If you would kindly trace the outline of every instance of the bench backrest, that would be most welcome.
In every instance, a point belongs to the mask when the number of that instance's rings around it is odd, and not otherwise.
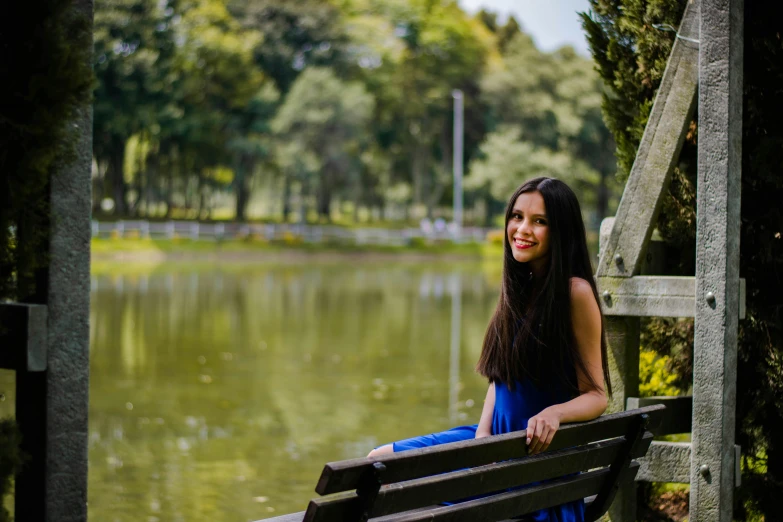
[[[664,406],[657,405],[604,416],[589,422],[561,426],[546,452],[528,457],[524,431],[396,453],[378,458],[360,458],[326,464],[315,490],[321,495],[335,495],[310,501],[304,522],[361,521],[377,517],[384,521],[445,520],[454,521],[497,521],[595,495],[587,510],[587,520],[596,520],[607,511],[619,483],[635,477],[638,466],[633,460],[646,454],[656,428],[661,423]],[[419,512],[412,510],[440,503],[470,498],[478,498]],[[518,487],[532,482],[538,484],[522,488]]]

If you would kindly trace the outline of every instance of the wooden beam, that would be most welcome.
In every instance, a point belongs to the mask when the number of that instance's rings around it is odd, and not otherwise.
[[[628,180],[618,210],[607,248],[602,249],[597,274],[601,276],[629,277],[640,273],[642,260],[659,212],[660,204],[668,186],[672,171],[678,160],[681,147],[694,111],[698,80],[698,45],[681,39],[676,39],[665,71]],[[678,34],[689,37],[697,37],[699,30],[698,1],[694,1],[686,7]]]
[[[33,372],[41,372],[47,369],[47,327],[48,311],[46,305],[10,303],[0,303],[0,368]]]
[[[696,309],[695,300],[695,278],[683,276],[636,276],[631,278],[617,277],[598,277],[597,281],[603,313],[608,316],[657,317],[694,317]],[[745,319],[745,282],[742,278],[739,287],[739,319]]]

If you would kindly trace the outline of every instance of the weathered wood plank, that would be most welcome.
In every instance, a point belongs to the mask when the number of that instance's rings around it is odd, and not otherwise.
[[[613,462],[624,448],[625,438],[616,438],[610,440],[593,443],[585,446],[544,453],[523,459],[502,462],[403,482],[384,487],[378,494],[371,513],[373,517],[402,512],[429,505],[487,494],[538,481],[548,480],[591,469],[607,466]],[[324,522],[334,520],[348,520],[355,517],[361,507],[360,499],[353,495],[337,499],[329,498],[313,500],[308,507],[305,522]],[[654,436],[648,431],[637,449],[632,453],[631,458],[637,458],[644,455]]]
[[[408,522],[431,521],[454,522],[492,522],[515,517],[548,507],[582,499],[595,493],[603,487],[608,475],[608,469],[606,468],[556,480],[543,484],[448,506],[440,507],[426,512],[392,515],[376,518],[372,522]],[[623,476],[624,480],[633,480],[638,468],[638,463],[633,463]]]
[[[656,221],[662,198],[667,189],[673,168],[678,160],[683,141],[694,111],[698,80],[698,45],[680,39],[676,39],[627,183],[620,204],[607,247],[602,251],[597,272],[599,276],[629,277],[640,273],[642,259]],[[687,36],[699,35],[698,0],[687,6],[678,33]],[[618,253],[623,260],[619,263],[614,260]]]
[[[48,309],[46,305],[14,303],[0,303],[0,368],[33,372],[45,371],[47,367],[47,331]]]
[[[687,276],[636,276],[628,278],[612,277],[597,277],[597,284],[601,298],[601,307],[606,316],[656,317],[694,317],[696,308],[695,299],[696,278]],[[742,278],[738,296],[740,302],[739,319],[745,318],[745,282]]]
[[[629,396],[639,396],[639,353],[640,319],[636,317],[607,317],[605,322],[608,353],[608,360],[613,386],[613,393],[610,399],[608,407],[610,412],[625,411],[625,399]],[[621,522],[629,519],[624,515],[635,516],[637,509],[635,484],[631,482],[620,484],[611,509],[611,518]]]
[[[356,489],[365,473],[369,472],[375,462],[382,462],[386,468],[381,477],[383,485],[451,471],[462,468],[480,466],[503,460],[524,457],[527,453],[524,431],[512,433],[396,453],[376,458],[361,458],[341,461],[326,464],[316,487],[316,492],[322,495]],[[654,433],[659,425],[665,408],[661,406],[651,406],[637,410],[606,415],[592,421],[561,426],[550,445],[550,451],[625,435],[630,424],[643,412],[650,416],[648,430]]]
[[[663,417],[661,423],[656,432],[657,436],[691,432],[693,396],[658,396],[654,397],[639,398],[637,397],[629,397],[627,401],[627,409],[630,410],[657,404],[661,404],[666,406],[666,413]]]

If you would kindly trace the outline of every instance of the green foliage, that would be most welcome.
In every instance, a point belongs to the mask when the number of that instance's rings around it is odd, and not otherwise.
[[[372,113],[374,99],[359,82],[346,83],[338,79],[330,69],[310,67],[301,74],[292,87],[271,125],[277,137],[284,141],[278,148],[279,164],[291,174],[298,175],[305,185],[316,187],[319,199],[319,214],[329,220],[331,194],[355,180],[346,177],[346,173],[358,171],[351,165],[360,159],[362,151],[367,145],[368,124]]]
[[[484,163],[488,147],[502,156],[502,148],[497,147],[497,133],[510,137],[502,128],[511,125],[518,129],[518,147],[512,147],[516,160],[506,160],[507,167],[493,175],[505,179],[505,189],[491,193],[498,201],[504,201],[509,194],[508,187],[517,187],[525,178],[540,174],[556,176],[576,186],[580,194],[584,194],[583,206],[597,209],[596,224],[607,214],[610,195],[615,199],[619,194],[619,185],[611,182],[609,177],[615,170],[612,139],[601,118],[601,79],[594,71],[591,61],[580,57],[569,46],[550,53],[539,52],[529,35],[517,33],[504,47],[502,59],[490,67],[482,81],[482,98],[487,106],[490,125],[496,132],[488,135],[481,151],[485,157],[474,165],[486,165],[492,169],[500,166]],[[542,169],[529,169],[524,159],[533,150],[537,151]],[[506,168],[516,163],[516,168]],[[529,151],[522,151],[521,144]],[[471,169],[472,175],[479,174]]]
[[[47,265],[49,210],[48,180],[51,170],[73,156],[76,137],[66,126],[68,120],[89,95],[92,78],[86,44],[90,36],[86,20],[75,15],[71,3],[63,0],[46,0],[33,3],[18,2],[10,4],[0,23],[0,76],[4,79],[0,84],[0,168],[0,299],[25,300],[44,290],[36,286],[36,272]]]
[[[737,412],[737,443],[742,445],[744,455],[743,484],[738,493],[741,509],[748,508],[748,513],[740,511],[738,517],[757,511],[771,521],[780,516],[779,495],[783,488],[783,303],[780,294],[783,283],[780,268],[783,264],[783,212],[779,204],[783,199],[783,183],[780,176],[781,160],[780,152],[783,147],[783,108],[779,99],[783,84],[783,47],[781,39],[780,7],[762,2],[746,2],[745,7],[745,28],[742,187],[742,214],[740,275],[747,280],[747,319],[740,322],[739,338]]]
[[[665,369],[671,376],[671,384],[684,392],[690,390],[693,379],[693,358],[694,324],[693,320],[689,318],[684,319],[666,318],[652,318],[644,321],[641,336],[641,345],[657,355],[665,362]]]
[[[667,24],[678,27],[686,2],[679,0],[621,0],[605,1],[591,0],[592,14],[582,14],[583,22],[598,71],[610,89],[605,95],[603,107],[606,124],[614,136],[617,143],[617,157],[619,172],[622,182],[627,179],[652,106],[652,102],[661,80],[673,43],[673,35],[653,29],[653,24]]]
[[[0,499],[4,499],[11,493],[13,488],[12,481],[13,477],[20,469],[23,464],[24,460],[23,456],[20,450],[21,438],[21,434],[15,420],[8,418],[0,420]],[[12,517],[0,502],[0,522],[10,522]]]
[[[286,94],[300,73],[308,66],[339,66],[340,72],[344,72],[349,42],[342,23],[341,12],[331,0],[301,0],[293,2],[286,0],[229,0],[227,4],[231,12],[244,26],[265,36],[254,48],[254,59],[262,71],[273,79],[278,90]]]
[[[96,4],[95,21],[96,76],[95,147],[94,213],[101,214],[100,201],[108,197],[115,201],[114,216],[156,215],[163,206],[167,217],[185,210],[197,216],[209,211],[211,197],[235,196],[237,219],[244,220],[251,194],[260,188],[282,202],[282,216],[291,216],[291,201],[299,204],[300,217],[315,212],[328,219],[329,198],[355,210],[354,218],[372,207],[374,216],[388,209],[400,219],[415,220],[451,203],[453,89],[461,89],[465,102],[465,164],[469,166],[490,132],[504,125],[516,126],[536,152],[535,166],[553,160],[560,171],[571,166],[568,179],[578,179],[599,217],[604,216],[613,191],[606,175],[614,171],[611,138],[600,117],[600,83],[589,62],[569,48],[541,54],[512,17],[502,26],[491,12],[471,17],[454,1],[410,0],[250,0],[105,0]],[[314,133],[270,123],[292,118],[294,108],[310,110],[320,87],[318,75],[308,76],[309,70],[326,71],[345,85],[360,85],[373,100],[360,134],[343,135],[301,113],[294,116],[326,132]],[[466,206],[483,199],[488,224],[508,194],[490,193],[485,183],[466,195]],[[228,185],[212,174],[228,167],[234,173]],[[332,123],[345,130],[356,125],[338,114]],[[521,179],[535,174],[532,170],[515,169]],[[143,146],[126,146],[131,137]]]
[[[518,126],[502,126],[498,130],[487,135],[485,142],[480,146],[480,159],[474,160],[470,168],[471,174],[466,180],[466,188],[479,189],[486,188],[494,198],[504,202],[526,177],[547,176],[559,178],[567,183],[579,192],[597,181],[599,175],[586,164],[576,159],[565,151],[555,151],[521,139],[522,132]]]
[[[782,283],[779,267],[783,265],[783,215],[778,204],[783,198],[783,184],[780,180],[780,152],[783,142],[783,109],[776,95],[783,85],[783,60],[779,8],[768,2],[747,2],[745,6],[742,207],[740,275],[747,281],[747,318],[740,322],[737,373],[737,443],[743,447],[743,474],[734,516],[740,521],[763,516],[769,521],[779,517],[778,495],[783,487],[783,318],[779,293]],[[598,70],[609,88],[603,106],[606,121],[616,139],[620,178],[627,178],[672,44],[672,34],[654,30],[652,24],[667,23],[676,27],[686,2],[682,0],[621,0],[605,1],[591,0],[592,16],[582,15]],[[681,274],[693,273],[696,180],[695,176],[697,127],[692,124],[657,225],[670,247],[669,257],[677,261],[666,270]],[[684,391],[692,379],[693,322],[659,318],[648,322],[643,335],[643,345],[664,359],[666,369],[677,377],[671,384]]]
[[[639,381],[639,391],[641,397],[660,396],[678,396],[681,390],[675,386],[677,375],[669,372],[668,368],[670,361],[669,356],[661,356],[650,350],[642,350],[640,354]]]

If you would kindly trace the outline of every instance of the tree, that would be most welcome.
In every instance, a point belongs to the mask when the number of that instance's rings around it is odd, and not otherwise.
[[[279,93],[272,83],[268,81],[249,102],[244,110],[236,111],[232,116],[229,125],[231,136],[227,143],[227,149],[233,158],[234,170],[234,192],[236,196],[235,219],[239,221],[245,221],[247,205],[250,198],[250,183],[257,166],[266,160],[271,160],[273,148],[271,122],[277,108],[279,99]]]
[[[170,85],[169,69],[173,51],[172,38],[174,10],[166,1],[160,9],[158,0],[112,0],[96,3],[94,15],[94,47],[96,84],[94,110],[94,153],[98,162],[106,165],[105,169],[117,214],[124,215],[127,210],[127,185],[123,172],[126,141],[132,135],[150,128],[163,108]]]
[[[291,172],[299,175],[305,187],[314,187],[317,198],[317,214],[328,221],[330,217],[330,206],[334,193],[345,186],[352,176],[358,175],[357,163],[363,149],[367,146],[368,126],[374,103],[373,98],[359,82],[344,82],[337,78],[329,68],[309,67],[296,80],[272,123],[272,128],[280,143],[279,162]]]
[[[519,31],[507,45],[503,59],[490,69],[482,81],[482,96],[488,108],[490,127],[511,124],[517,125],[521,132],[520,138],[536,146],[568,154],[590,166],[591,175],[598,172],[598,176],[589,176],[591,185],[584,188],[592,193],[590,206],[596,209],[595,228],[608,211],[610,196],[618,194],[618,188],[611,178],[616,169],[611,135],[601,119],[601,94],[603,89],[600,78],[593,70],[592,63],[576,54],[572,48],[564,47],[552,53],[538,51],[529,35]]]
[[[348,40],[343,30],[340,10],[330,0],[307,0],[294,2],[286,0],[232,0],[228,2],[230,11],[245,27],[263,34],[263,42],[254,47],[254,60],[263,72],[273,79],[278,90],[285,95],[301,72],[308,66],[329,66],[338,67],[347,51]]]
[[[506,125],[487,135],[485,142],[480,147],[480,155],[470,164],[470,174],[466,179],[466,188],[474,190],[484,189],[498,201],[506,201],[524,179],[541,176],[555,177],[569,184],[578,194],[584,194],[584,188],[593,184],[598,177],[597,173],[586,164],[564,151],[553,151],[547,147],[537,146],[530,141],[521,140],[522,132],[518,126]]]
[[[198,0],[190,3],[184,8],[178,35],[182,44],[175,63],[177,74],[181,82],[181,116],[172,126],[170,139],[177,143],[179,152],[196,176],[199,212],[203,209],[208,187],[225,187],[234,183],[235,172],[224,170],[231,167],[243,170],[241,184],[245,184],[245,169],[252,171],[254,159],[262,152],[250,145],[257,145],[254,134],[263,130],[264,121],[271,117],[269,105],[274,105],[277,96],[274,89],[264,88],[264,77],[254,64],[252,52],[261,37],[256,31],[242,29],[220,0]]]

